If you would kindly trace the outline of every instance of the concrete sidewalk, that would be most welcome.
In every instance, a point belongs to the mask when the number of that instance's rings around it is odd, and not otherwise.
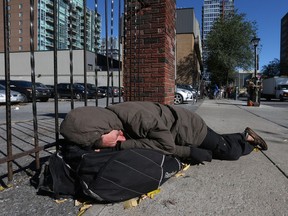
[[[288,216],[288,109],[284,107],[274,107],[263,105],[259,107],[247,107],[245,101],[227,100],[211,100],[207,99],[195,104],[184,104],[180,105],[192,111],[196,111],[207,123],[211,128],[220,133],[242,132],[247,125],[252,128],[266,140],[269,146],[268,151],[263,152],[259,151],[243,157],[236,161],[223,161],[215,160],[204,165],[192,166],[185,172],[185,176],[171,178],[161,187],[161,191],[152,199],[146,198],[136,207],[124,209],[123,203],[110,204],[106,205],[100,204],[95,204],[84,213],[85,216],[124,216],[168,216],[184,216],[188,215],[199,216],[205,215],[222,216],[241,215],[245,216],[249,215],[263,215]],[[15,173],[15,179],[22,179],[12,187],[0,192],[0,215],[7,216],[13,215],[17,216],[30,215],[64,215],[77,215],[80,207],[75,207],[73,199],[69,199],[65,202],[58,204],[50,197],[37,195],[37,190],[30,183],[25,172]],[[40,123],[47,125],[47,119]],[[16,137],[25,140],[27,137]]]
[[[203,117],[209,126],[219,133],[225,133],[242,132],[247,125],[252,128],[266,139],[270,148],[265,152],[253,152],[249,155],[241,158],[237,161],[223,161],[215,160],[204,165],[192,166],[186,171],[184,177],[173,177],[168,182],[161,186],[161,192],[152,199],[148,198],[144,200],[136,207],[125,209],[123,207],[123,203],[119,203],[111,205],[94,205],[85,212],[85,216],[100,215],[98,216],[123,215],[131,216],[142,215],[155,215],[159,216],[164,215],[198,215],[246,215],[288,215],[288,156],[288,128],[272,120],[267,117],[269,113],[277,119],[278,115],[282,115],[282,119],[287,117],[285,109],[280,110],[267,106],[263,105],[259,107],[246,107],[245,102],[232,100],[205,100],[197,110],[196,112]],[[190,110],[191,106],[189,103],[185,105],[181,105]]]

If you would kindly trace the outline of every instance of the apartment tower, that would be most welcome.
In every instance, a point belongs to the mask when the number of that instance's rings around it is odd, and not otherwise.
[[[204,3],[202,9],[202,32],[201,37],[202,35],[203,55],[203,60],[205,61],[206,54],[205,45],[206,38],[208,34],[213,26],[213,23],[220,17],[231,16],[229,15],[234,14],[234,0],[204,0]],[[206,69],[204,66],[204,71],[206,71]]]
[[[72,6],[71,15],[72,19],[71,26],[71,33],[69,27],[70,23],[69,18],[70,12],[69,7],[71,2],[67,0],[59,0],[57,7],[57,45],[59,50],[69,49],[69,37],[71,36],[73,49],[83,49],[84,41],[84,9],[83,0],[75,0],[71,1]],[[8,0],[8,4],[7,8],[8,16],[10,51],[14,52],[25,51],[30,51],[30,1],[24,0]],[[34,50],[54,50],[54,9],[53,11],[55,1],[51,0],[43,0],[39,1],[34,1]],[[94,25],[95,19],[95,12],[86,7],[86,38],[87,50],[94,51],[95,43],[94,33],[95,29]],[[1,14],[0,19],[0,33],[0,52],[4,52],[4,34],[3,17]],[[96,30],[98,36],[101,28],[100,23],[100,15],[98,14]],[[0,1],[0,10],[3,11],[3,1]],[[97,39],[97,47],[100,43],[100,36]]]

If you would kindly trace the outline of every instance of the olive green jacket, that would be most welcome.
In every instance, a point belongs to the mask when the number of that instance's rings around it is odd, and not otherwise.
[[[127,140],[121,143],[121,149],[138,148],[147,148],[159,150],[166,154],[172,154],[182,158],[186,158],[190,156],[190,147],[196,147],[200,145],[204,139],[207,133],[207,127],[204,121],[197,114],[178,106],[171,106],[150,102],[125,102],[103,108],[95,107],[85,107],[77,108],[69,112],[60,127],[60,133],[67,139],[77,144],[84,146],[97,146],[101,135],[109,132],[114,129],[122,129]]]

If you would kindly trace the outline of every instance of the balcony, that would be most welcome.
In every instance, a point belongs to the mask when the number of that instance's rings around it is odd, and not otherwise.
[[[75,35],[78,33],[77,29],[76,28],[72,28],[71,31],[72,29],[72,34]],[[68,30],[68,34],[70,34],[70,29],[69,27]]]
[[[76,4],[76,8],[81,11],[82,11],[83,6],[79,4]]]
[[[48,47],[53,48],[54,46],[55,45],[51,42],[46,41],[48,42],[46,42],[46,47]]]
[[[46,34],[46,38],[54,39],[54,38],[53,34],[47,33]]]
[[[46,30],[53,32],[54,32],[54,30],[53,26],[47,25],[46,26]]]
[[[53,1],[49,0],[51,1],[47,1],[46,4],[46,6],[52,8],[54,7],[54,5]]]
[[[52,15],[54,14],[53,10],[49,9],[46,9],[46,13]]]
[[[49,17],[46,17],[46,22],[48,23],[52,23],[53,24],[54,23],[54,19]]]

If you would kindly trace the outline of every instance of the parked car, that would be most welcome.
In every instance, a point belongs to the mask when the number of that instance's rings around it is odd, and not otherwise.
[[[193,101],[194,100],[192,92],[188,90],[179,88],[176,88],[176,90],[174,100],[174,104],[181,104],[185,102]]]
[[[13,103],[18,103],[23,102],[25,98],[24,97],[20,92],[15,91],[11,90],[10,93],[10,102]],[[6,103],[6,90],[5,92],[6,87],[0,84],[0,104],[5,103]]]
[[[54,98],[55,96],[54,85],[50,85],[46,84],[44,85],[49,89],[51,94],[50,97],[50,98]]]
[[[105,90],[107,95],[110,96],[114,95],[112,96],[116,97],[119,96],[119,87],[115,87],[109,86],[109,88],[106,86],[99,86],[100,89],[104,89]],[[113,91],[113,95],[112,93]]]
[[[177,88],[185,89],[190,91],[192,92],[195,99],[197,99],[197,95],[199,98],[200,94],[200,91],[199,91],[196,89],[191,86],[193,85],[185,84],[177,84],[177,86],[176,84]]]
[[[49,98],[52,98],[52,92],[54,92],[54,89],[49,88],[48,86],[42,83],[38,82],[35,83],[35,84],[37,88],[40,88],[45,89],[50,91],[50,95]]]
[[[71,93],[70,86],[71,84],[69,83],[60,83],[58,84],[57,85],[57,90],[58,98],[71,98]],[[73,93],[73,98],[77,99],[79,100],[84,98],[85,96],[85,90],[84,86],[76,83],[74,84],[72,84]],[[88,89],[87,88],[87,92],[86,92],[88,100],[90,98],[95,98],[95,92]]]
[[[20,80],[10,80],[10,89],[21,93],[24,97],[24,102],[27,102],[32,101],[32,82],[28,81]],[[40,85],[35,83],[35,92],[36,100],[40,100],[42,102],[46,102],[49,100],[50,96],[51,93],[49,89]],[[1,84],[5,86],[6,85],[6,81],[4,80],[0,80],[0,84]]]
[[[98,88],[97,87],[98,99],[99,97],[102,98],[107,96],[107,95],[106,91],[104,89]]]
[[[97,87],[97,92],[98,98],[101,98],[106,97],[106,91],[104,89]],[[96,86],[95,84],[87,83],[87,89],[94,92],[94,93],[96,97]],[[75,83],[81,85],[84,87],[86,85],[83,83]]]

